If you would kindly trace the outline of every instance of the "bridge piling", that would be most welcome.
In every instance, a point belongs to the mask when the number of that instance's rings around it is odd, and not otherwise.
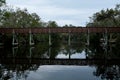
[[[30,28],[29,33],[29,45],[34,45],[33,34],[32,36],[31,30]]]
[[[89,47],[90,43],[90,35],[89,37],[90,33],[88,28],[87,33],[87,44]]]
[[[14,30],[13,28],[12,37],[13,35],[12,44],[13,46],[18,45],[18,40]]]
[[[53,45],[52,44],[51,39],[51,32],[49,28],[49,46]]]
[[[33,57],[32,56],[32,51],[34,48],[35,47],[30,47],[29,50],[29,58]]]

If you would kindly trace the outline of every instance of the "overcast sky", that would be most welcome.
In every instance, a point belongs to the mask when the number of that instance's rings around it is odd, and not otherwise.
[[[38,14],[42,20],[46,22],[52,20],[50,21],[55,21],[59,24],[58,25],[62,26],[66,24],[72,24],[76,26],[85,26],[88,21],[89,23],[89,17],[90,17],[95,13],[101,10],[102,9],[110,8],[114,8],[116,4],[119,4],[120,2],[120,0],[7,0],[7,4],[12,6],[22,8],[20,9],[27,8],[30,13],[34,13],[34,12]]]

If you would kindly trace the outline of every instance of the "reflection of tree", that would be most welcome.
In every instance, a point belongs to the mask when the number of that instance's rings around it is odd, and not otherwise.
[[[101,77],[101,79],[114,80],[119,80],[120,78],[120,66],[118,65],[104,66],[106,65],[100,65],[96,67],[96,71],[92,73],[96,76],[99,77]]]
[[[68,55],[70,60],[71,56],[72,55],[78,53],[80,54],[80,52],[81,54],[84,49],[84,46],[82,44],[74,43],[73,43],[70,45],[63,43],[65,44],[61,43],[61,47],[60,45],[58,55],[60,54],[64,54],[66,57]],[[56,56],[57,56],[57,55],[56,54]]]
[[[16,80],[21,79],[25,79],[26,80],[28,76],[30,70],[31,71],[32,70],[33,71],[37,70],[39,66],[38,64],[11,64],[5,65],[7,64],[1,64],[0,67],[0,79],[3,80],[8,80],[9,79],[14,80],[15,79]]]
[[[88,47],[86,47],[86,51],[87,55],[88,58],[97,59],[102,59],[106,58],[106,54],[104,52],[103,48],[100,46],[91,45]]]
[[[1,55],[0,57],[3,58],[48,58],[55,59],[57,55],[61,53],[62,51],[62,54],[69,55],[69,54],[71,55],[76,53],[80,53],[84,50],[84,46],[81,44],[77,44],[79,43],[75,44],[75,43],[70,45],[69,47],[68,44],[63,44],[59,41],[54,41],[54,43],[50,46],[49,47],[48,42],[45,42],[39,43],[36,45],[32,46],[32,47],[27,45],[23,46],[14,47],[8,48],[0,48],[0,53],[1,51],[0,55]],[[61,47],[65,46],[64,47],[64,48]]]
[[[87,57],[90,57],[96,59],[106,59],[104,58],[109,59],[117,59],[115,58],[119,59],[120,57],[120,53],[119,55],[120,49],[120,44],[119,43],[115,44],[110,44],[109,42],[109,44],[105,46],[95,45],[90,45],[89,50],[90,50],[92,54],[91,54]]]

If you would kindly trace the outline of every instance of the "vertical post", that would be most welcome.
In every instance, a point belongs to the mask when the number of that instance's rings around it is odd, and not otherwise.
[[[34,47],[30,47],[29,50],[29,58],[31,58],[32,54],[32,49],[33,51]]]
[[[32,37],[31,34],[31,29],[29,29],[29,44],[30,46],[32,41],[31,40]]]
[[[88,28],[87,33],[87,43],[88,47],[90,43],[90,38],[89,33],[90,33]]]
[[[32,36],[31,29],[29,29],[29,45],[34,45],[33,34]]]
[[[51,46],[52,45],[51,40],[51,32],[49,27],[49,46]]]
[[[29,63],[31,63],[32,53],[32,49],[35,47],[30,47],[29,50],[29,54],[28,59],[29,57]]]
[[[12,43],[13,47],[15,45],[18,45],[18,42],[17,37],[13,28],[12,36],[13,36]]]
[[[69,31],[68,40],[68,44],[70,47],[71,43],[71,36],[70,32],[72,31]]]

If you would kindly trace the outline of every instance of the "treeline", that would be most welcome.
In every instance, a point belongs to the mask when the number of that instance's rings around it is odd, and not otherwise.
[[[92,15],[94,16],[90,17],[90,22],[85,26],[90,27],[90,26],[101,27],[120,27],[120,4],[118,4],[114,7],[116,8],[107,9],[109,8],[105,9],[104,9],[99,12],[97,12],[94,14]]]
[[[0,2],[1,5],[0,10],[1,10],[0,14],[1,12],[0,16],[1,14],[0,21],[0,27],[3,28],[28,28],[37,27],[35,28],[42,27],[59,27],[55,21],[50,21],[46,22],[42,21],[42,19],[35,13],[29,13],[27,9],[23,9],[23,10],[19,8],[15,9],[10,7],[11,6],[7,6],[5,3],[5,0],[4,0]],[[59,41],[63,41],[66,42],[68,41],[68,37],[70,35],[66,33],[60,34],[54,34],[52,33],[51,35],[52,43]],[[48,41],[49,35],[47,34],[35,34],[34,37],[34,39],[36,43],[39,42]],[[76,41],[80,41],[84,40],[83,37],[84,39],[84,35],[82,34],[71,34],[71,40],[72,42]],[[30,41],[28,41],[29,39],[29,35],[25,35],[21,34],[23,35],[20,34],[18,38],[19,38],[19,42],[26,43]],[[9,41],[10,44],[12,40],[12,35],[6,35],[4,37],[6,36],[6,39],[2,41],[7,42]],[[70,24],[71,25],[66,25],[60,27],[77,27],[75,26],[74,26]],[[5,7],[2,7],[3,6]]]
[[[6,1],[5,0],[1,0],[0,3],[0,27],[3,28],[1,27],[8,28],[28,28],[37,27],[35,28],[40,27],[59,27],[55,21],[50,21],[46,22],[42,21],[42,19],[35,13],[29,13],[27,9],[22,9],[18,8],[16,9],[9,7],[11,6],[6,5]],[[120,25],[120,4],[119,4],[114,8],[101,10],[100,12],[96,12],[91,18],[90,16],[90,20],[86,25],[86,27],[92,27],[90,26],[95,27],[119,27]],[[52,40],[53,38],[52,42],[53,41],[61,40],[68,41],[68,34],[52,34]],[[84,34],[71,34],[72,37],[71,38],[72,41],[81,41],[86,42],[86,35]],[[96,42],[99,43],[100,41],[100,40],[103,36],[102,34],[98,34],[94,33],[96,34],[91,34],[90,37],[90,41],[94,43]],[[48,41],[48,34],[42,35],[43,34],[39,34],[34,37],[36,41]],[[108,35],[109,41],[116,40],[114,41],[120,40],[120,35],[117,33],[113,33]],[[25,40],[28,40],[27,36],[21,35],[20,38],[21,43],[22,41],[22,40],[26,42],[28,42]],[[65,26],[60,26],[63,27],[77,27],[73,25],[63,25]],[[26,39],[23,39],[24,38]]]
[[[100,12],[96,12],[95,15],[94,13],[92,17],[90,17],[90,22],[85,26],[88,27],[120,27],[120,4],[118,4],[114,7],[116,8],[109,8],[111,9],[106,8],[108,9],[102,9]],[[119,41],[120,43],[120,34],[118,33],[108,33],[108,43],[111,43],[116,42],[118,46],[119,45],[120,45]],[[99,44],[100,43],[100,39],[104,38],[103,37],[103,34],[105,34],[105,33],[101,34],[95,33],[97,34],[91,34],[90,39],[91,39],[91,43],[98,43]]]

